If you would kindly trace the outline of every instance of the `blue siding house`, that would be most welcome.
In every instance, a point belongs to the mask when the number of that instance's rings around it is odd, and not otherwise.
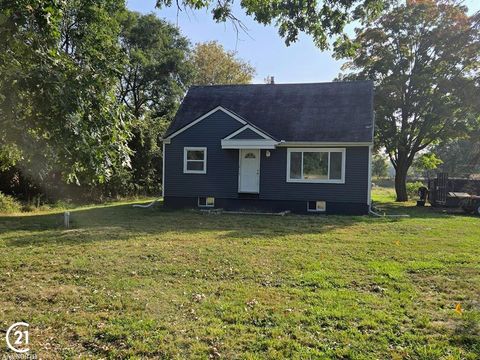
[[[226,210],[291,211],[297,213],[367,214],[370,206],[371,176],[371,163],[374,127],[373,102],[373,84],[367,81],[326,83],[200,86],[190,88],[163,140],[164,163],[163,168],[163,193],[165,206],[171,208],[221,208]]]

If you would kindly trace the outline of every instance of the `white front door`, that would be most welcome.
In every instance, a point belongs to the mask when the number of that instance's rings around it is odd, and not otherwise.
[[[250,193],[259,193],[260,160],[260,149],[239,149],[239,192]]]

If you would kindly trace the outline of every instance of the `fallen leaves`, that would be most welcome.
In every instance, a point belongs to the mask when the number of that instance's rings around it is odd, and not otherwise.
[[[459,303],[457,303],[455,307],[455,310],[454,311],[458,314],[462,314],[463,310],[461,304]]]

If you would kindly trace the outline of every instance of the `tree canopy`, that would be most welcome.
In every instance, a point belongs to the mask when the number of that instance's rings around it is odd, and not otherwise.
[[[436,154],[443,162],[440,167],[443,171],[454,177],[468,177],[476,174],[480,174],[480,129],[474,130],[476,131],[469,132],[468,136],[462,138],[449,140],[439,143],[432,148],[432,152]]]
[[[188,59],[190,49],[188,40],[180,34],[178,29],[169,23],[159,19],[154,14],[142,15],[136,12],[126,11],[121,23],[120,41],[122,49],[126,57],[126,62],[121,73],[119,87],[119,99],[137,119],[149,112],[153,112],[155,116],[171,115],[175,108],[172,104],[179,103],[190,81],[191,71],[191,66]]]
[[[16,155],[8,163],[2,162],[4,168],[16,163],[27,173],[41,180],[48,176],[59,176],[67,181],[75,183],[100,183],[107,180],[116,166],[128,166],[130,151],[127,145],[130,135],[128,119],[116,104],[115,90],[118,74],[121,68],[122,56],[118,42],[119,25],[117,19],[124,8],[123,1],[114,0],[61,2],[57,1],[19,1],[4,2],[0,19],[0,32],[2,40],[0,44],[0,153],[10,153]],[[5,161],[6,156],[0,156],[1,160]]]
[[[233,84],[243,84],[250,83],[255,73],[255,69],[249,63],[242,60],[237,57],[235,52],[227,51],[216,40],[211,42],[201,43],[197,44],[192,55],[192,64],[194,73],[193,84],[198,85]]]
[[[432,152],[420,154],[415,158],[412,164],[412,169],[415,175],[427,179],[434,177],[434,173],[443,162],[440,158],[438,158],[436,154]]]
[[[376,139],[378,147],[384,149],[396,170],[396,189],[398,202],[408,200],[405,185],[407,172],[418,152],[431,146],[440,140],[451,139],[459,136],[478,126],[480,110],[480,79],[480,14],[468,16],[465,7],[449,1],[419,0],[411,0],[404,4],[396,7],[369,26],[356,30],[355,42],[358,44],[351,60],[345,67],[350,73],[340,77],[344,79],[372,79],[375,83]],[[339,49],[338,56],[344,55]]]
[[[122,173],[122,183],[130,183],[138,188],[132,191],[141,190],[151,194],[161,187],[162,172],[161,149],[159,145],[159,139],[166,129],[176,110],[191,80],[192,68],[189,58],[190,48],[189,41],[179,33],[178,29],[169,23],[159,19],[153,14],[143,15],[128,11],[124,15],[121,25],[120,43],[126,58],[126,62],[122,70],[118,87],[118,97],[120,102],[126,106],[128,113],[133,117],[132,126],[133,137],[129,142],[129,146],[132,151],[132,179],[127,178]]]
[[[161,152],[158,146],[158,139],[172,117],[191,79],[190,45],[176,27],[151,15],[142,15],[125,10],[124,0],[98,0],[47,1],[20,0],[4,3],[0,16],[0,134],[0,170],[15,178],[19,176],[29,178],[35,183],[51,189],[70,183],[80,185],[86,190],[96,188],[101,192],[132,191],[132,187],[155,183],[158,192],[161,176]]]
[[[311,36],[318,47],[324,49],[328,47],[330,38],[336,38],[336,43],[345,45],[350,43],[344,30],[347,24],[357,21],[362,23],[370,21],[381,13],[381,12],[390,0],[338,0],[324,1],[320,0],[300,1],[288,1],[282,2],[270,0],[259,1],[253,0],[242,0],[240,6],[247,15],[252,17],[259,23],[265,25],[274,24],[278,29],[279,34],[288,45],[298,40],[299,34],[303,32]],[[211,10],[213,20],[219,22],[232,21],[234,25],[241,28],[242,24],[233,10],[234,0],[181,0],[174,2],[170,0],[157,0],[156,5],[160,8],[175,5],[181,11],[187,8],[196,9],[207,9]]]

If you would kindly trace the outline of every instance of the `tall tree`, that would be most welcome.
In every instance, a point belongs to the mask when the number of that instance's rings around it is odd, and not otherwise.
[[[117,39],[120,30],[117,17],[125,8],[122,0],[74,0],[66,2],[53,0],[41,1],[17,0],[2,3],[0,19],[0,119],[0,153],[10,152],[16,155],[17,164],[24,172],[40,181],[52,175],[73,183],[96,184],[107,181],[116,167],[128,166],[129,162],[128,138],[130,134],[124,114],[115,97],[116,83],[123,59]]]
[[[250,83],[255,74],[255,70],[249,63],[238,58],[235,52],[227,51],[216,41],[197,44],[193,52],[192,58],[192,62],[194,70],[194,75],[193,84],[198,85],[231,84],[245,84]]]
[[[323,49],[327,48],[329,44],[329,38],[336,37],[336,43],[346,45],[351,43],[344,31],[346,25],[353,22],[358,21],[362,23],[370,21],[381,13],[390,0],[335,0],[283,1],[265,0],[261,1],[253,0],[242,0],[240,5],[247,15],[251,16],[259,23],[265,25],[275,24],[278,29],[279,35],[284,38],[287,45],[297,41],[300,31],[311,35],[316,45]],[[178,0],[174,2],[170,0],[157,0],[157,8],[175,5],[181,11],[187,8],[194,9],[210,9],[215,22],[223,22],[230,20],[239,29],[244,27],[237,17],[233,8],[234,0]]]
[[[371,25],[361,29],[357,29],[355,42],[359,44],[351,60],[345,68],[352,71],[349,75],[341,76],[345,79],[372,79],[376,84],[375,99],[377,147],[384,148],[396,170],[395,183],[397,201],[407,201],[406,180],[407,173],[417,153],[441,140],[451,139],[464,134],[470,127],[478,125],[480,110],[480,81],[480,13],[469,17],[466,8],[452,1],[432,0],[408,0],[406,4],[400,5],[384,15]],[[339,48],[337,55],[342,54]]]
[[[128,11],[123,18],[120,42],[127,59],[120,78],[118,93],[118,98],[128,109],[134,119],[132,130],[134,136],[128,144],[134,153],[132,157],[132,183],[138,188],[133,190],[143,190],[150,193],[155,192],[161,183],[162,175],[161,149],[159,145],[159,138],[166,129],[176,110],[189,84],[191,77],[191,65],[189,61],[189,41],[180,34],[178,28],[158,18],[153,14],[143,15]]]

